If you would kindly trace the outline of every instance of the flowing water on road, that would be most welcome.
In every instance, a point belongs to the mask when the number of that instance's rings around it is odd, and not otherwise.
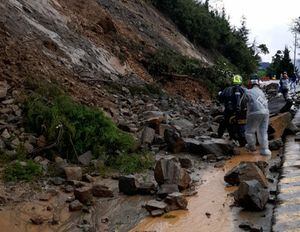
[[[233,202],[233,197],[229,195],[237,188],[235,187],[226,187],[223,178],[226,172],[236,166],[242,161],[255,161],[266,160],[266,157],[261,156],[257,153],[253,154],[242,150],[241,155],[235,156],[226,162],[225,166],[223,168],[217,169],[210,167],[204,170],[202,177],[203,183],[197,189],[198,193],[196,196],[189,198],[188,210],[184,211],[173,211],[161,217],[156,218],[148,217],[144,219],[141,223],[131,230],[131,232],[143,232],[147,231],[164,232],[180,232],[184,231],[193,232],[217,232],[221,231],[224,232],[229,231],[227,232],[235,231],[236,222],[240,219],[236,218],[237,213],[231,209],[231,205]],[[239,218],[243,217],[243,220],[247,219],[247,215],[243,215],[243,213],[239,212]]]

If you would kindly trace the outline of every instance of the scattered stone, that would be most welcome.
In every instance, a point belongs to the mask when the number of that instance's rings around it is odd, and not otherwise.
[[[7,96],[7,92],[9,87],[6,81],[0,81],[0,99],[2,99],[6,97]]]
[[[269,142],[269,148],[271,151],[278,150],[284,145],[282,140],[280,137],[279,139],[273,140]]]
[[[50,181],[51,183],[57,186],[62,185],[65,181],[66,180],[60,177],[53,177],[55,178],[51,178]]]
[[[13,104],[14,103],[14,99],[12,98],[2,101],[2,104],[7,105]]]
[[[259,210],[259,211],[264,209],[267,202],[269,198],[269,192],[267,188],[263,187],[263,185],[261,185],[259,181],[255,180],[251,180],[249,181],[245,181],[241,182],[238,189],[234,194],[234,198],[237,204],[242,207],[248,210]]]
[[[151,195],[155,193],[156,191],[156,187],[155,183],[151,182],[146,182],[144,183],[140,183],[138,184],[138,188],[137,190],[138,194],[145,195]]]
[[[71,202],[69,206],[69,210],[72,211],[78,211],[82,209],[83,207],[83,205],[80,201],[76,200],[72,202]]]
[[[142,144],[148,144],[148,145],[152,144],[153,141],[155,136],[155,130],[149,127],[145,127],[142,133],[142,135],[141,140]]]
[[[168,150],[174,153],[178,153],[182,151],[184,151],[185,147],[184,141],[181,137],[180,133],[175,130],[177,129],[174,128],[172,129],[166,129],[164,133],[164,137],[166,144],[167,142]]]
[[[119,185],[119,191],[127,195],[133,195],[137,194],[138,187],[137,186],[137,181],[134,175],[126,175],[128,176],[123,176],[119,177],[119,182],[118,187]]]
[[[51,198],[52,197],[51,194],[47,193],[43,193],[45,194],[41,194],[39,197],[39,200],[42,201],[49,201]]]
[[[58,214],[54,213],[52,217],[52,219],[50,223],[53,225],[58,225],[60,220],[60,218]]]
[[[76,188],[74,191],[74,195],[76,199],[80,201],[80,202],[84,204],[88,204],[92,202],[92,191],[91,187],[84,187],[80,188]]]
[[[190,159],[186,157],[180,157],[179,160],[180,163],[182,168],[189,169],[193,167],[193,161]]]
[[[36,143],[39,148],[45,147],[46,145],[46,138],[42,135],[38,137]]]
[[[157,217],[161,216],[166,212],[164,210],[156,209],[158,210],[154,210],[150,212],[150,213],[152,217]]]
[[[98,184],[97,184],[92,187],[92,192],[93,196],[98,197],[113,197],[114,195],[112,190],[111,190],[106,186]]]
[[[34,225],[40,225],[44,223],[44,221],[43,217],[42,217],[38,215],[37,216],[31,217],[30,220]]]
[[[82,180],[89,183],[93,183],[95,181],[93,177],[88,174],[84,174],[86,175],[83,175]]]
[[[234,167],[234,168],[225,174],[224,178],[225,182],[226,182],[232,185],[237,185],[241,183],[239,182],[245,181],[252,180],[254,179],[259,181],[264,187],[268,187],[268,182],[264,173],[261,168],[265,168],[263,167],[258,167],[264,164],[261,163],[263,162],[256,162],[258,163],[252,162],[241,162],[238,166]]]
[[[224,139],[209,138],[201,139],[197,139],[185,138],[184,141],[186,149],[190,153],[203,156],[204,155],[213,154],[217,156],[232,155],[233,153],[234,146],[231,142]]]
[[[70,203],[76,200],[75,197],[76,196],[70,196],[66,199],[66,203]]]
[[[211,213],[207,212],[205,214],[207,218],[210,218],[211,217]]]
[[[182,194],[178,192],[175,192],[170,194],[165,198],[164,202],[168,205],[166,209],[168,211],[170,211],[182,209],[186,209],[188,204],[188,202]]]
[[[33,152],[34,148],[32,144],[31,144],[27,141],[24,143],[24,147],[27,153],[29,153]]]
[[[92,152],[90,151],[88,151],[78,157],[78,161],[83,165],[88,166],[90,163],[93,157]]]
[[[9,139],[11,136],[8,131],[7,129],[6,129],[2,132],[1,137],[5,139]]]
[[[70,193],[74,191],[74,187],[70,185],[67,185],[63,188],[66,193]]]
[[[66,176],[66,177],[68,181],[73,180],[75,180],[80,181],[82,178],[82,171],[81,167],[65,167],[64,169]]]

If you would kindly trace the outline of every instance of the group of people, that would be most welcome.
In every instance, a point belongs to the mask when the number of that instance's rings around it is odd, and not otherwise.
[[[279,88],[279,92],[281,92],[283,96],[286,101],[290,101],[291,99],[291,93],[292,95],[296,94],[296,89],[299,77],[298,79],[298,77],[297,73],[294,73],[289,79],[289,77],[287,73],[288,72],[284,72],[284,73],[280,75]]]
[[[271,155],[271,151],[269,149],[268,136],[269,112],[267,99],[264,93],[260,88],[259,78],[251,78],[249,89],[242,86],[242,78],[239,74],[232,77],[232,85],[224,89],[223,91],[219,93],[219,99],[225,106],[223,122],[221,122],[218,132],[219,137],[222,137],[226,129],[227,129],[231,138],[239,142],[240,146],[244,146],[249,150],[253,152],[256,151],[256,133],[260,147],[260,154],[266,156]]]

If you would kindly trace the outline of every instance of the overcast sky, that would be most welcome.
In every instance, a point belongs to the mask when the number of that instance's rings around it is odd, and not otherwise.
[[[263,56],[263,61],[271,61],[271,57],[275,54],[277,50],[283,50],[286,44],[291,51],[291,58],[293,58],[293,45],[294,37],[290,31],[290,26],[293,20],[294,19],[300,16],[300,0],[211,0],[210,3],[213,7],[217,6],[220,10],[224,6],[226,11],[230,18],[231,25],[239,26],[241,21],[242,16],[245,16],[247,21],[247,26],[250,30],[250,39],[251,43],[255,38],[258,43],[265,43],[270,50],[270,54]],[[300,52],[299,48],[297,53]]]

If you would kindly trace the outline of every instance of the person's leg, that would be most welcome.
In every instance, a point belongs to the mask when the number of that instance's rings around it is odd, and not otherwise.
[[[259,123],[260,123],[257,119],[257,115],[248,115],[247,118],[247,122],[245,132],[245,136],[247,143],[246,147],[250,150],[253,151],[257,150],[256,149],[256,139],[255,132],[257,131]]]
[[[263,115],[262,116],[262,120],[259,126],[258,133],[258,141],[260,145],[260,151],[261,155],[271,155],[271,151],[269,149],[268,132],[269,119],[269,115],[267,114]]]

